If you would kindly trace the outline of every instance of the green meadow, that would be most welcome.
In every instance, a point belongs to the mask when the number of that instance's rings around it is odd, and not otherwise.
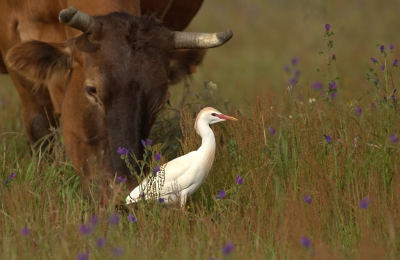
[[[88,201],[83,197],[79,179],[66,155],[60,130],[54,129],[53,152],[41,154],[31,149],[24,133],[18,96],[8,76],[0,75],[0,259],[309,259],[399,259],[400,253],[400,140],[399,97],[400,71],[395,60],[400,60],[399,1],[362,1],[226,0],[206,1],[187,30],[212,32],[232,29],[235,35],[226,45],[208,51],[204,63],[187,83],[171,86],[171,106],[167,105],[152,130],[152,151],[161,151],[163,163],[199,147],[201,140],[194,130],[194,118],[201,107],[210,106],[237,118],[238,122],[224,122],[212,126],[217,140],[216,157],[211,171],[202,187],[189,198],[185,211],[153,200],[128,207],[129,212],[116,211],[114,206],[104,207],[96,201]],[[123,198],[115,197],[110,205]]]

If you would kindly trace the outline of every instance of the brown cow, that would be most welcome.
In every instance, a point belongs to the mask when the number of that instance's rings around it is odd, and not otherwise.
[[[68,155],[81,177],[85,193],[89,191],[90,181],[99,173],[100,179],[112,179],[115,175],[127,177],[127,188],[131,189],[138,185],[135,179],[117,153],[118,147],[129,148],[140,160],[143,149],[140,141],[148,136],[156,115],[169,98],[168,85],[179,81],[182,77],[191,73],[202,60],[205,53],[201,49],[220,46],[232,37],[231,31],[215,34],[171,32],[152,16],[140,16],[139,3],[132,0],[106,1],[54,1],[38,0],[34,1],[18,0],[8,1],[0,0],[0,51],[6,62],[6,68],[12,78],[21,99],[24,124],[30,142],[34,143],[49,132],[49,126],[57,124],[52,112],[61,113],[62,130]],[[84,12],[78,11],[75,6],[60,12],[60,24],[54,15],[67,5],[75,4]]]

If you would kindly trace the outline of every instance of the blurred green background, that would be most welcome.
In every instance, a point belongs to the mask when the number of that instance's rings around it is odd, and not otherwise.
[[[370,58],[374,57],[383,63],[383,55],[375,47],[376,43],[383,44],[388,48],[389,44],[394,43],[394,53],[388,56],[388,65],[392,64],[394,59],[400,58],[400,35],[397,29],[400,24],[400,1],[396,0],[379,1],[373,0],[300,1],[290,0],[220,0],[216,1],[206,0],[187,30],[211,32],[231,29],[234,33],[233,38],[224,46],[209,50],[203,64],[195,75],[191,86],[192,94],[188,101],[197,99],[196,93],[203,91],[205,80],[215,82],[219,88],[214,92],[218,106],[228,99],[232,105],[248,113],[257,96],[271,91],[282,97],[291,76],[282,68],[290,63],[292,58],[297,57],[299,62],[296,68],[302,72],[299,81],[295,88],[296,96],[317,96],[309,87],[316,79],[327,85],[326,77],[332,78],[338,75],[338,100],[345,101],[358,98],[364,94],[367,88],[373,90],[373,85],[365,80],[365,74],[373,65]],[[22,125],[17,95],[8,76],[0,75],[0,130],[5,131],[20,131]],[[328,52],[323,34],[326,22],[331,25],[331,30],[335,32],[333,39],[334,48]],[[171,102],[176,108],[180,104],[183,92],[183,83],[170,88],[172,95]],[[337,54],[337,61],[333,63],[331,75],[327,75],[326,58],[317,54],[321,49],[327,55]],[[317,73],[315,68],[320,68],[321,72]],[[380,69],[377,65],[375,69],[380,73]]]

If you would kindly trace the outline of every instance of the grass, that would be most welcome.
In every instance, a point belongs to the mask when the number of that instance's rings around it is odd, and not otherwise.
[[[188,201],[188,209],[183,214],[179,208],[158,203],[141,204],[137,209],[130,208],[137,220],[134,224],[122,213],[117,224],[109,223],[115,211],[83,200],[79,180],[64,153],[61,136],[57,132],[56,150],[51,156],[34,153],[29,149],[22,128],[17,95],[6,77],[6,87],[0,89],[0,199],[0,259],[85,259],[84,253],[89,251],[89,259],[212,259],[396,259],[400,252],[400,201],[399,158],[400,154],[398,100],[390,96],[399,84],[399,72],[391,66],[400,48],[397,36],[382,29],[388,24],[384,15],[378,24],[368,21],[371,37],[355,29],[364,28],[359,19],[343,20],[362,4],[355,1],[348,2],[295,4],[285,14],[283,4],[276,2],[268,6],[260,1],[249,4],[239,1],[220,1],[212,5],[207,0],[202,9],[210,13],[199,13],[200,25],[192,24],[191,28],[218,24],[222,30],[233,24],[237,28],[235,36],[243,47],[229,46],[209,51],[204,67],[196,77],[190,93],[173,86],[173,109],[165,109],[151,136],[155,144],[162,143],[161,150],[165,160],[197,148],[201,141],[193,129],[194,116],[201,106],[209,104],[240,120],[213,125],[217,143],[216,159],[206,182]],[[361,8],[361,21],[394,8],[398,3],[390,0],[387,5],[375,4]],[[275,30],[268,34],[260,34],[271,22],[281,24],[280,28],[287,28],[298,41],[290,45],[290,37]],[[333,48],[329,50],[323,37],[325,23],[332,18]],[[293,75],[282,70],[285,64],[302,73],[289,90],[286,83]],[[216,91],[201,84],[206,77],[218,83]],[[383,71],[371,62],[370,56],[387,65]],[[315,80],[323,83],[323,89],[317,92],[310,87]],[[386,43],[386,53],[375,48],[376,40]],[[338,59],[327,66],[325,60],[335,53]],[[333,79],[339,84],[334,91],[327,88]],[[226,198],[217,199],[220,190],[226,190]],[[186,92],[184,109],[180,111],[182,95]],[[233,251],[223,250],[231,241],[234,246]],[[392,54],[387,49],[392,41],[396,45]],[[293,56],[299,58],[299,64],[290,65]],[[243,178],[243,185],[236,184],[237,174]],[[105,238],[105,246],[99,247],[98,238]],[[12,171],[16,173],[15,177],[5,184]],[[88,225],[90,231],[82,232],[82,224]],[[372,81],[367,81],[365,73],[372,74]],[[334,98],[329,97],[335,90],[339,94]],[[340,11],[341,20],[333,17]],[[231,93],[227,86],[237,91]],[[99,221],[92,221],[93,214]]]

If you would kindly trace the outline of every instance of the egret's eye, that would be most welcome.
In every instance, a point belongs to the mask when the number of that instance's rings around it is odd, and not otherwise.
[[[210,114],[215,117],[219,115],[215,113],[214,113]]]

